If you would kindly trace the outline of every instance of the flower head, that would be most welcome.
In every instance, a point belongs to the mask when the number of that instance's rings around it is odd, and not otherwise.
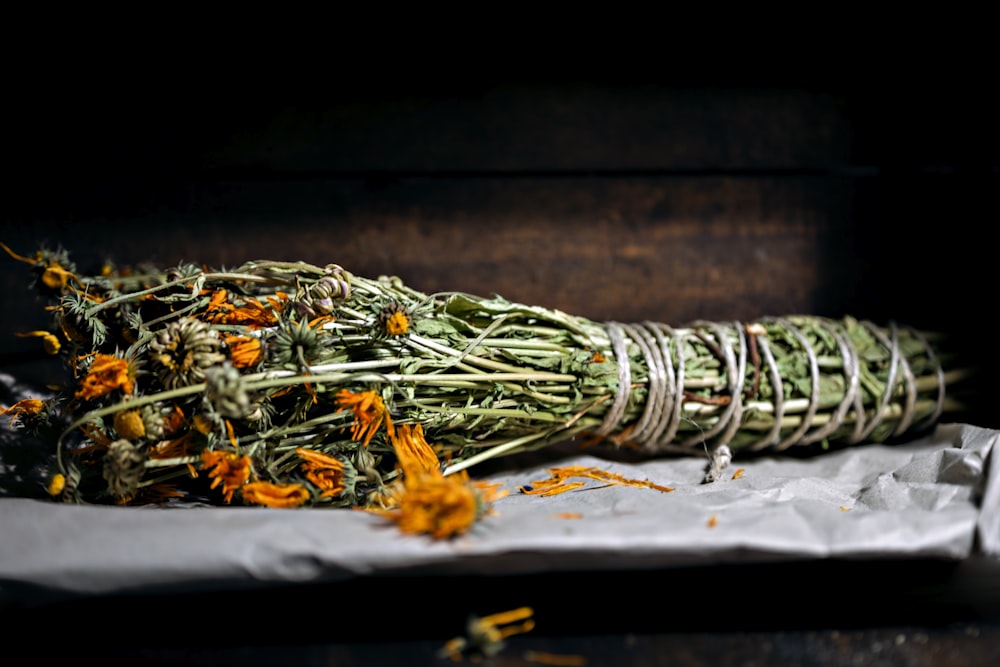
[[[131,394],[134,387],[134,373],[131,368],[128,360],[112,355],[97,353],[92,362],[75,395],[78,398],[91,399],[98,398],[118,389],[127,394]]]
[[[222,484],[222,491],[225,502],[230,503],[234,492],[245,484],[249,480],[251,471],[251,459],[247,456],[241,456],[233,452],[218,451],[203,451],[201,455],[202,466],[213,480],[211,486],[212,490]]]
[[[392,441],[399,465],[405,475],[412,476],[440,471],[440,462],[437,455],[425,439],[422,424],[409,425],[405,424],[398,427]]]
[[[54,497],[60,495],[65,488],[66,484],[66,477],[61,473],[56,473],[51,477],[47,486],[47,492]]]
[[[66,288],[71,280],[79,284],[79,280],[73,272],[75,268],[66,256],[65,252],[54,252],[46,250],[37,251],[34,258],[26,257],[18,254],[1,242],[0,247],[10,256],[14,259],[32,265],[40,274],[38,280],[46,287],[51,290],[60,290]]]
[[[381,396],[374,389],[361,392],[352,392],[346,389],[341,389],[336,395],[335,399],[338,406],[338,412],[348,408],[355,414],[352,426],[352,438],[363,443],[366,448],[384,421],[386,425],[387,434],[392,437],[394,433],[394,428],[388,411]]]
[[[109,445],[103,461],[103,475],[111,492],[119,501],[132,499],[137,489],[145,470],[146,453],[127,440],[122,439],[113,442]]]
[[[242,325],[254,327],[266,327],[275,325],[278,321],[275,312],[269,309],[258,300],[252,297],[244,297],[239,305],[232,304],[228,298],[228,291],[224,289],[218,289],[213,292],[206,310],[204,316],[207,321],[216,324],[227,324]]]
[[[20,337],[41,337],[44,350],[51,355],[55,355],[61,350],[61,344],[58,338],[53,334],[47,331],[40,330],[16,333],[13,335]]]
[[[41,399],[23,399],[6,408],[0,408],[0,415],[11,415],[10,426],[13,426],[18,417],[21,417],[39,414],[45,405]]]
[[[391,301],[382,308],[377,317],[377,326],[381,334],[390,337],[400,336],[408,333],[412,322],[412,318],[408,309],[401,303],[397,301]]]
[[[309,491],[302,484],[276,484],[268,482],[253,482],[242,486],[241,493],[244,500],[249,503],[262,505],[273,508],[295,508],[304,504],[310,497]]]
[[[223,362],[226,356],[220,352],[221,340],[217,333],[205,323],[190,317],[184,317],[168,325],[150,344],[154,359],[159,368],[159,377],[165,388],[171,389],[201,382],[205,380],[205,369]]]
[[[307,479],[321,490],[320,497],[335,497],[341,495],[348,487],[353,485],[353,480],[349,479],[351,471],[341,459],[312,450],[304,448],[297,448],[296,453],[303,461],[301,468]]]
[[[232,365],[236,368],[254,368],[263,358],[263,350],[261,341],[258,337],[233,334],[223,334],[222,338],[229,351]]]
[[[114,416],[113,421],[114,428],[120,437],[129,440],[137,440],[146,436],[146,428],[142,413],[139,409],[131,409],[117,412]]]
[[[504,646],[504,640],[513,635],[529,632],[535,627],[532,607],[521,607],[483,617],[471,616],[466,624],[466,635],[449,640],[442,649],[441,656],[450,658],[455,661],[459,661],[465,653],[478,658],[496,656]],[[573,659],[579,656],[565,656],[572,659],[567,662],[559,660],[548,664],[581,665],[581,661]],[[553,656],[557,658],[564,656]]]
[[[502,495],[495,484],[471,482],[465,470],[446,476],[442,473],[437,456],[424,438],[422,430],[419,426],[412,428],[399,427],[391,438],[403,476],[403,480],[389,490],[388,509],[376,511],[394,521],[403,533],[427,534],[436,539],[444,539],[463,534],[486,512],[489,503]]]

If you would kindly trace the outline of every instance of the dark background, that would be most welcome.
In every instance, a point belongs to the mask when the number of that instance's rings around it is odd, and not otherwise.
[[[161,65],[138,76],[118,67],[66,57],[54,69],[8,71],[2,125],[5,193],[0,208],[0,240],[21,254],[62,245],[83,268],[110,258],[120,264],[197,262],[220,268],[259,258],[336,263],[359,275],[395,274],[422,291],[457,290],[492,294],[602,320],[748,319],[767,314],[807,313],[889,320],[951,334],[971,365],[982,369],[967,420],[1000,427],[992,343],[1000,148],[992,83],[958,60],[918,59],[907,58],[797,67],[730,62],[727,68],[621,66],[462,71],[401,58],[391,70],[343,66],[291,77],[236,60],[201,67]],[[635,664],[878,663],[892,646],[903,664],[977,664],[997,648],[996,596],[984,577],[944,564],[904,564],[739,568],[714,581],[712,572],[599,575],[550,578],[568,597],[547,598],[540,578],[459,584],[479,597],[459,596],[450,614],[489,613],[530,598],[542,612],[535,647]],[[442,640],[455,634],[451,615],[432,626],[418,608],[455,582],[361,582],[338,593],[361,601],[370,589],[384,592],[394,613],[420,618],[389,645],[370,635],[323,634],[317,621],[285,619],[282,640],[262,639],[170,640],[168,646],[118,645],[131,658],[208,664],[296,656],[300,664],[410,656],[429,661]],[[2,371],[34,383],[53,377],[34,340],[12,335],[48,324],[23,265],[0,255]],[[181,615],[191,608],[296,608],[316,600],[293,590],[262,596],[102,601],[17,615],[25,626],[55,617],[112,616],[142,638],[142,621],[122,619],[122,609],[156,608]],[[389,612],[369,601],[353,606],[365,619]],[[649,612],[634,591],[648,588],[661,610]],[[717,613],[741,595],[740,619]],[[295,638],[302,626],[316,632],[309,641]],[[666,625],[653,624],[648,613],[663,613]],[[792,579],[815,586],[816,598]]]
[[[784,69],[650,78],[596,69],[587,76],[488,72],[476,77],[401,71],[333,76],[326,84],[207,71],[193,77],[187,69],[133,80],[68,65],[53,78],[24,78],[8,88],[3,131],[6,191],[0,210],[0,240],[22,254],[62,245],[86,269],[109,257],[118,264],[195,262],[221,268],[260,258],[335,263],[361,275],[395,274],[422,291],[463,290],[559,309],[599,320],[654,319],[677,325],[698,318],[729,320],[795,313],[860,317],[960,335],[974,365],[993,366],[988,350],[998,179],[998,133],[990,87],[946,69],[884,75],[881,71]],[[39,342],[12,333],[47,326],[40,304],[26,289],[27,266],[0,256],[4,370],[32,379]],[[988,408],[976,420],[994,421]]]

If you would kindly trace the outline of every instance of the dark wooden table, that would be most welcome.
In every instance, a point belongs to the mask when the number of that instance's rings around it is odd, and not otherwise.
[[[811,561],[638,571],[554,572],[506,577],[406,576],[242,590],[159,591],[125,596],[45,600],[40,591],[4,608],[0,614],[6,644],[22,645],[42,662],[90,657],[119,664],[206,665],[440,665],[453,663],[440,655],[446,641],[462,633],[469,614],[481,616],[526,605],[534,608],[535,629],[509,639],[489,665],[537,665],[543,652],[590,665],[951,665],[995,665],[1000,652],[1000,562],[975,559],[960,563],[944,561]]]

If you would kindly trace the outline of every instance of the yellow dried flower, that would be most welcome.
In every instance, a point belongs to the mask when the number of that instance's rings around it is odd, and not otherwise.
[[[43,347],[47,354],[53,355],[58,354],[61,348],[61,344],[58,338],[53,334],[47,331],[40,331],[35,331],[15,333],[15,336],[22,337],[38,337],[42,338]]]
[[[146,436],[146,429],[142,414],[139,409],[122,410],[115,414],[113,420],[114,427],[120,437],[130,440],[137,440]]]
[[[64,489],[66,484],[66,479],[64,475],[60,473],[56,473],[51,478],[47,487],[48,495],[55,496],[60,495]]]
[[[43,267],[40,281],[51,290],[60,290],[66,287],[70,280],[79,281],[75,274],[65,268],[50,254],[38,252],[34,259],[17,254],[5,244],[0,243],[0,247],[13,259],[32,265],[39,269]]]

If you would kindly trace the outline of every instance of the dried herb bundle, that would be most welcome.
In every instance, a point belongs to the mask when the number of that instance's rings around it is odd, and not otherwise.
[[[277,506],[363,506],[385,512],[415,532],[453,535],[482,513],[497,490],[468,480],[466,470],[482,461],[579,437],[593,437],[653,454],[666,452],[713,453],[715,475],[727,462],[730,450],[779,450],[811,443],[880,441],[931,426],[949,406],[945,389],[958,377],[926,336],[909,328],[806,316],[763,318],[751,323],[695,322],[680,328],[658,323],[600,323],[555,310],[460,293],[424,294],[391,277],[364,278],[337,266],[257,260],[230,270],[209,270],[190,264],[169,268],[103,269],[91,276],[81,275],[65,252],[43,250],[28,258],[3,247],[11,256],[32,266],[36,286],[50,298],[53,331],[33,333],[67,361],[73,380],[54,398],[5,409],[24,426],[39,428],[61,414],[52,494],[70,502],[156,502],[200,490],[216,501]]]

